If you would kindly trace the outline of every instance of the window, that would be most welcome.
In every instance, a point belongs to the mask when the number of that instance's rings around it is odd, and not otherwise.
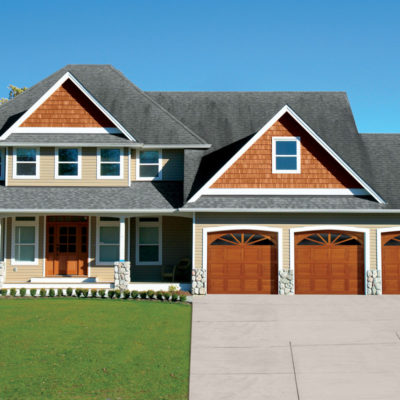
[[[13,177],[16,178],[31,179],[35,179],[39,178],[39,149],[33,148],[15,148],[13,159]]]
[[[300,138],[284,137],[273,137],[272,140],[272,173],[300,173]]]
[[[96,258],[96,265],[110,265],[119,260],[119,251],[120,229],[120,223],[119,218],[103,217],[99,217],[97,220],[97,243],[96,247],[97,251]]]
[[[61,179],[81,179],[81,149],[75,148],[56,148],[55,167],[55,174],[56,178]]]
[[[123,169],[122,165],[123,153],[121,149],[111,148],[107,149],[103,148],[98,150],[97,176],[98,179],[118,179],[123,178]]]
[[[38,260],[37,247],[37,222],[35,217],[15,217],[13,221],[12,248],[12,265],[30,265],[37,264]]]
[[[159,180],[162,178],[161,163],[161,151],[153,150],[148,150],[144,151],[140,151],[137,160],[137,180]]]
[[[161,265],[161,218],[136,218],[136,265]]]

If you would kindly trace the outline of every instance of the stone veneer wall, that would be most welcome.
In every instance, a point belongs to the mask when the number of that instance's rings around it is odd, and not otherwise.
[[[192,294],[195,295],[205,295],[206,293],[206,288],[207,278],[206,271],[202,269],[193,268],[192,273]]]
[[[293,270],[284,269],[280,271],[279,272],[279,294],[282,295],[293,295],[294,293],[294,275]]]
[[[371,270],[367,271],[367,294],[370,295],[382,295],[382,286],[381,271],[375,270]]]
[[[116,289],[120,289],[121,291],[129,289],[128,288],[128,286],[130,282],[130,262],[128,261],[121,261],[119,262],[115,262],[114,265],[114,285]]]

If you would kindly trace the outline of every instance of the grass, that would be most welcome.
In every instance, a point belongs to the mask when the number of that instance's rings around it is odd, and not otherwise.
[[[149,400],[180,400],[188,397],[191,309],[190,305],[140,301],[59,298],[47,299],[4,299],[0,300],[0,399],[39,399],[43,400],[58,399]]]

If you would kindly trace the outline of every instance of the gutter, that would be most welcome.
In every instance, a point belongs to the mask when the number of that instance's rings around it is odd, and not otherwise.
[[[131,143],[99,143],[76,143],[44,142],[5,142],[0,140],[0,147],[23,146],[48,147],[58,146],[77,147],[117,147],[145,149],[208,149],[212,146],[209,144],[204,144],[172,145],[155,144]]]

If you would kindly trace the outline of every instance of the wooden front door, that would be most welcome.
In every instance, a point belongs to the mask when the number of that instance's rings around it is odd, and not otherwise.
[[[297,233],[295,239],[295,294],[364,294],[364,245],[363,234],[351,232],[331,231],[320,231],[316,232]]]
[[[87,275],[88,259],[88,217],[47,217],[46,264],[46,276],[63,275]]]
[[[224,293],[235,294],[278,294],[277,234],[263,231],[245,231],[236,231],[209,233],[208,238],[207,289],[208,293],[220,294]]]

